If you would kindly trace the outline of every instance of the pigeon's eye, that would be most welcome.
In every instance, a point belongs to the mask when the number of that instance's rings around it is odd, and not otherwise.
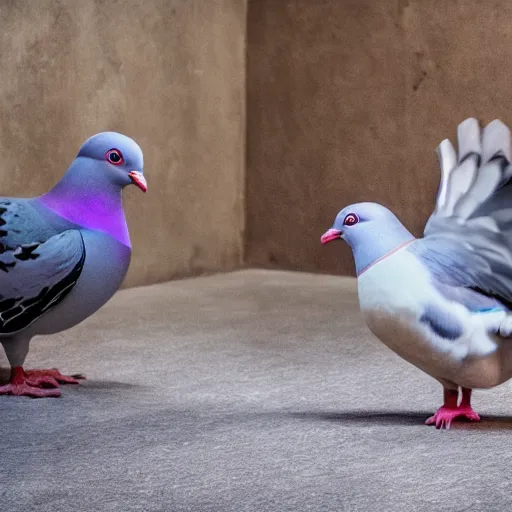
[[[119,150],[115,149],[110,149],[106,154],[106,160],[110,163],[114,165],[121,165],[124,161],[122,154]]]
[[[350,213],[346,215],[346,216],[343,223],[346,226],[352,226],[358,223],[359,222],[359,218],[356,214],[352,213]]]

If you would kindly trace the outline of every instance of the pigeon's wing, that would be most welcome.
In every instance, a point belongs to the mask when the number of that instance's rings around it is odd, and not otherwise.
[[[86,256],[85,247],[81,232],[77,230],[69,230],[53,236],[44,242],[37,242],[19,245],[16,249],[6,249],[0,255],[0,334],[11,334],[25,328],[51,308],[60,302],[73,288],[81,274]]]
[[[508,304],[512,303],[512,184],[510,180],[512,175],[510,129],[499,120],[493,121],[481,131],[477,119],[469,118],[458,126],[458,156],[449,140],[442,141],[437,150],[441,168],[441,181],[434,211],[426,225],[423,238],[412,249],[427,265],[440,283],[452,286],[470,288]]]
[[[504,302],[495,297],[483,294],[481,291],[478,291],[478,287],[469,288],[458,286],[453,286],[447,285],[438,281],[433,283],[437,289],[445,298],[463,305],[470,311],[475,312],[487,312],[510,309]]]
[[[490,270],[485,261],[452,240],[441,240],[427,237],[413,242],[407,249],[417,257],[428,270],[432,278],[432,283],[441,294],[446,298],[464,305],[469,311],[481,312],[499,309],[512,309],[512,305],[503,294],[495,290],[502,290],[501,284],[490,274]]]
[[[463,334],[464,328],[458,318],[444,309],[431,305],[430,305],[425,308],[423,313],[419,320],[422,323],[426,325],[439,337],[453,341],[460,337]]]
[[[34,207],[34,200],[28,199],[6,198],[0,197],[0,252],[16,249],[19,245],[45,241],[59,232],[42,214],[42,212]]]

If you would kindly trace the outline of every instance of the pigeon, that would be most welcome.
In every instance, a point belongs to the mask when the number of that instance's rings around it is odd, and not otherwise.
[[[59,384],[78,384],[83,375],[63,375],[56,369],[25,370],[23,367],[31,339],[37,335],[48,335],[63,331],[85,320],[107,302],[119,288],[127,272],[131,257],[131,243],[122,204],[122,188],[133,183],[145,193],[148,187],[143,172],[143,153],[135,141],[124,135],[114,132],[101,132],[85,141],[62,179],[47,193],[35,198],[0,198],[0,340],[11,367],[10,380],[6,385],[0,386],[0,395],[30,396],[35,398],[60,396]]]
[[[443,140],[436,150],[442,174],[434,210],[428,219],[421,238],[416,238],[387,207],[371,202],[356,203],[338,212],[332,227],[320,237],[323,244],[342,238],[352,250],[356,269],[360,310],[371,332],[397,354],[438,381],[444,388],[444,404],[424,423],[448,430],[454,421],[479,421],[480,417],[471,406],[472,389],[487,389],[500,385],[512,377],[512,177],[510,130],[502,121],[494,120],[482,129],[477,119],[468,118],[457,127],[458,152],[448,140]]]

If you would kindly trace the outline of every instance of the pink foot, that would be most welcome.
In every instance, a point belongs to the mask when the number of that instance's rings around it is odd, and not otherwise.
[[[79,380],[86,380],[85,376],[81,374],[76,374],[69,376],[61,374],[59,370],[55,369],[35,369],[25,371],[25,376],[36,385],[48,385],[52,387],[59,387],[59,384],[80,384]]]
[[[425,422],[426,425],[435,425],[437,429],[450,429],[453,420],[460,418],[472,421],[480,421],[480,416],[471,408],[471,398],[472,390],[468,388],[461,388],[462,392],[462,398],[459,406],[458,403],[458,390],[448,389],[444,388],[444,404],[432,417],[428,418]]]
[[[466,419],[470,421],[480,421],[480,416],[469,406],[462,406],[455,408],[453,408],[442,406],[434,415],[426,420],[425,425],[435,425],[437,429],[450,429],[453,420],[459,418]]]
[[[85,376],[81,375],[66,376],[61,374],[57,369],[41,370],[30,370],[26,371],[21,367],[16,367],[11,369],[11,378],[8,384],[0,387],[0,395],[29,396],[34,398],[53,397],[60,397],[61,393],[59,389],[60,384],[79,384],[78,379],[85,379]]]
[[[53,385],[53,382],[43,377],[33,380],[27,377],[22,367],[17,367],[12,369],[10,382],[4,386],[0,386],[0,395],[29,396],[34,398],[53,397],[60,397],[62,392]],[[40,387],[45,384],[52,387],[48,388]]]

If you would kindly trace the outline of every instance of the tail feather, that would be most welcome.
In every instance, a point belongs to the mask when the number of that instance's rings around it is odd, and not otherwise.
[[[441,180],[436,203],[436,212],[440,212],[445,211],[448,194],[448,186],[449,176],[457,164],[457,155],[453,146],[449,140],[445,138],[439,145],[437,149],[437,153],[441,170]]]
[[[496,160],[485,164],[479,168],[475,178],[467,192],[459,198],[453,210],[454,215],[460,219],[467,220],[477,209],[481,205],[487,201],[494,193],[502,181],[503,173],[502,167]]]
[[[438,195],[436,214],[443,217],[453,216],[455,205],[467,193],[475,179],[480,161],[481,146],[480,139],[480,128],[477,120],[471,117],[458,125],[458,148],[459,152],[458,159],[454,149],[449,141],[443,141],[438,148],[438,153],[441,165],[442,175],[441,186]]]
[[[449,141],[443,141],[438,148],[442,177],[435,210],[427,222],[421,246],[427,259],[432,252],[437,265],[443,268],[440,278],[445,280],[448,284],[479,289],[512,305],[512,163],[511,132],[505,124],[498,120],[491,122],[481,132],[475,119],[469,118],[458,126],[458,159],[454,157],[455,151]]]
[[[459,124],[457,131],[458,145],[459,163],[463,162],[469,155],[476,155],[480,156],[482,152],[481,143],[481,136],[479,123],[477,119],[473,118],[469,118]]]
[[[455,217],[461,221],[465,221],[473,216],[478,209],[486,205],[487,213],[499,205],[492,203],[498,189],[506,184],[512,175],[512,167],[509,163],[512,159],[511,136],[509,128],[499,120],[495,120],[489,123],[481,132],[478,121],[474,118],[469,118],[458,125],[458,159],[452,144],[447,140],[443,141],[437,149],[442,175],[434,215],[438,217]]]
[[[512,161],[511,150],[511,135],[510,130],[504,123],[499,120],[494,120],[484,128],[482,138],[482,159],[484,162],[488,162],[498,157],[502,157],[508,162]]]

